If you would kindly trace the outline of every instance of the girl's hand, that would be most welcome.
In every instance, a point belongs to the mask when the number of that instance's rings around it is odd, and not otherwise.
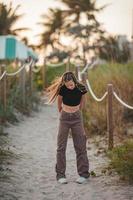
[[[57,100],[58,104],[58,111],[61,112],[62,108],[62,96],[58,95],[58,102]]]
[[[86,98],[85,94],[83,95],[82,95],[80,103],[80,107],[79,108],[80,110],[84,108],[85,108],[86,99],[84,98]]]
[[[82,110],[82,108],[83,108],[81,104],[80,103],[79,109]]]
[[[62,106],[59,110],[60,113],[62,110]]]

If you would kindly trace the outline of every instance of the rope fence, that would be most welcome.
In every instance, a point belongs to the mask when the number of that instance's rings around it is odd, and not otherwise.
[[[19,70],[13,73],[7,73],[6,71],[6,75],[9,76],[14,76],[18,74],[24,69],[26,64],[24,64]]]
[[[6,112],[7,104],[7,96],[8,98],[7,91],[7,77],[12,77],[18,75],[16,74],[20,74],[19,79],[19,84],[22,96],[22,101],[23,105],[25,105],[26,95],[26,67],[28,64],[29,68],[29,89],[30,95],[32,95],[33,89],[33,72],[36,73],[40,71],[42,67],[42,66],[37,69],[35,69],[35,62],[32,58],[29,63],[23,63],[23,64],[17,71],[12,73],[8,73],[6,69],[5,70],[5,66],[1,66],[0,73],[0,99],[4,109]]]
[[[121,99],[119,97],[116,93],[116,92],[113,91],[113,94],[118,101],[120,103],[127,108],[132,109],[133,109],[133,106],[131,106],[127,104]]]
[[[108,93],[107,90],[101,98],[96,97],[96,96],[93,91],[90,84],[88,79],[87,78],[86,82],[89,90],[92,96],[96,101],[100,102],[104,100]]]
[[[0,81],[3,79],[6,74],[6,71],[4,71],[0,78]]]
[[[99,102],[103,101],[106,97],[108,97],[107,101],[108,105],[107,110],[107,127],[109,135],[108,148],[108,149],[112,149],[113,147],[113,142],[114,144],[113,137],[113,95],[119,103],[125,107],[133,110],[133,106],[129,105],[122,100],[117,94],[114,90],[112,84],[108,84],[107,86],[107,90],[101,98],[100,96],[100,98],[96,96],[91,87],[88,77],[82,75],[85,75],[87,70],[89,69],[89,70],[93,68],[94,66],[98,64],[98,60],[97,60],[92,63],[88,63],[82,71],[80,73],[79,67],[80,66],[76,67],[75,72],[79,81],[83,81],[86,85],[91,95],[95,101]]]
[[[5,70],[1,76],[0,79],[1,81],[2,79],[5,75],[10,76],[14,76],[19,73],[25,68],[26,64],[25,62],[22,67],[19,69],[18,70],[18,71],[11,73],[9,73]],[[29,64],[29,66],[33,63],[35,62],[32,60],[31,60]]]

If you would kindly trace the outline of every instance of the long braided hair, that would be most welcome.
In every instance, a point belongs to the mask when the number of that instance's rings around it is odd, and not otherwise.
[[[73,72],[70,71],[63,73],[64,74],[60,77],[55,79],[52,83],[53,84],[49,86],[46,90],[46,94],[48,98],[48,102],[46,103],[50,104],[53,103],[56,99],[60,90],[61,87],[67,82],[72,80],[75,84],[76,87],[82,92],[86,91],[86,88],[84,84],[78,81],[76,77]]]

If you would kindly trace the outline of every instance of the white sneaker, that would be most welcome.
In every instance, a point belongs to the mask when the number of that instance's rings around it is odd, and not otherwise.
[[[81,176],[75,181],[80,184],[86,183],[89,178],[90,177],[86,178]]]
[[[65,178],[61,178],[57,180],[59,181],[58,182],[62,184],[67,184],[67,179]]]

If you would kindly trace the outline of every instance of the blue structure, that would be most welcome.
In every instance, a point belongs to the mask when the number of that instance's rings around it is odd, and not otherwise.
[[[0,60],[5,60],[7,59],[12,60],[17,59],[22,60],[26,60],[30,57],[35,60],[38,60],[38,56],[32,49],[28,47],[20,41],[18,41],[16,37],[12,35],[6,35],[4,36],[0,36]]]

